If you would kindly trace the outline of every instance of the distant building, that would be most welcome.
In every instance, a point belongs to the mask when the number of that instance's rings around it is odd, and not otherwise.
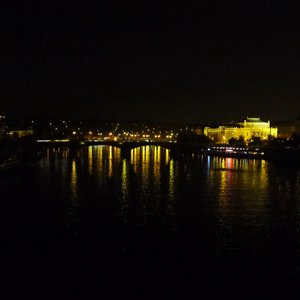
[[[270,121],[266,122],[260,120],[260,118],[247,117],[243,122],[239,122],[235,124],[228,126],[220,126],[216,128],[206,127],[204,129],[204,134],[216,142],[223,143],[227,143],[229,139],[234,138],[238,138],[242,136],[245,140],[245,141],[249,140],[253,137],[258,137],[262,139],[267,139],[269,135],[277,137],[278,131],[277,127],[270,127]]]

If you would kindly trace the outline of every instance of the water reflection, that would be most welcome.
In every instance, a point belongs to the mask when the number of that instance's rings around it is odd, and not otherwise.
[[[126,162],[133,168],[129,171],[125,167],[124,160],[121,159],[120,149],[109,146],[89,146],[78,151],[72,152],[66,148],[53,148],[45,149],[45,156],[40,162],[40,167],[51,169],[51,174],[60,174],[59,178],[66,175],[66,163],[71,160],[71,176],[73,184],[78,179],[75,175],[79,164],[81,169],[90,176],[95,179],[99,187],[105,185],[108,181],[121,175],[122,182],[125,183],[125,174],[128,182],[128,176],[125,172],[133,172],[137,175],[137,180],[141,192],[147,194],[152,193],[155,197],[168,186],[168,199],[174,198],[176,188],[179,183],[196,180],[197,176],[206,176],[198,180],[204,179],[208,186],[209,190],[217,192],[217,198],[220,205],[232,201],[231,198],[240,200],[246,203],[248,198],[265,199],[268,195],[269,191],[267,187],[275,181],[276,191],[283,197],[289,197],[292,193],[295,198],[299,199],[299,171],[294,172],[291,176],[289,171],[285,172],[272,168],[270,164],[263,160],[251,160],[231,158],[195,156],[190,163],[182,161],[175,161],[169,157],[169,150],[156,146],[144,146],[133,149],[131,153],[131,158]],[[73,188],[74,192],[72,198],[76,193],[76,189]],[[177,167],[180,172],[174,172]],[[206,170],[204,175],[201,170]]]
[[[172,158],[169,163],[169,198],[170,202],[172,202],[174,201],[175,193],[175,178],[174,165],[174,161]]]
[[[69,215],[68,220],[69,218],[68,225],[69,229],[75,237],[79,234],[80,221],[79,223],[79,203],[78,199],[79,194],[78,185],[78,178],[77,161],[73,158],[71,162],[70,183],[70,197],[69,195],[70,202],[68,211]]]
[[[76,201],[78,197],[78,193],[77,178],[77,170],[76,163],[75,159],[72,160],[71,171],[70,184],[71,198],[73,202],[77,202]]]
[[[88,147],[88,171],[91,176],[93,173],[93,147],[89,146],[91,147]]]
[[[252,234],[257,235],[257,240],[263,245],[265,242],[259,232],[263,232],[266,228],[269,220],[267,214],[270,198],[268,190],[271,183],[269,176],[270,164],[263,160],[227,158],[219,157],[207,157],[207,172],[209,185],[215,194],[214,198],[216,202],[217,214],[217,225],[216,232],[218,243],[217,251],[222,257],[230,256],[242,251],[247,239],[252,239]],[[235,239],[238,233],[239,239]]]
[[[122,168],[121,187],[121,196],[122,194],[120,207],[121,213],[121,217],[124,223],[127,223],[128,204],[129,198],[129,170],[130,172],[128,163],[126,159],[123,159],[122,162]]]
[[[237,188],[247,188],[251,187],[256,190],[265,190],[268,183],[268,178],[266,162],[263,160],[253,160],[217,157],[207,157],[207,163],[210,181],[214,181],[216,176],[217,178],[221,173],[220,186],[220,190],[225,193],[227,190],[231,190],[233,182],[234,184],[238,183]]]
[[[175,203],[186,203],[194,198],[201,206],[209,205],[216,208],[215,217],[219,225],[219,229],[223,237],[230,234],[236,224],[247,222],[251,225],[254,221],[257,231],[260,227],[256,221],[259,217],[261,224],[266,224],[268,217],[264,212],[271,207],[278,209],[283,207],[287,210],[300,211],[300,176],[298,171],[276,169],[273,165],[263,160],[253,160],[204,156],[195,156],[188,161],[175,160],[170,158],[168,150],[155,146],[144,146],[131,150],[131,159],[122,159],[119,148],[105,146],[90,146],[74,152],[64,148],[58,149],[50,148],[45,150],[45,156],[40,162],[40,167],[50,175],[48,182],[54,182],[59,184],[63,195],[67,178],[69,178],[69,196],[72,204],[78,203],[81,195],[87,187],[86,183],[81,183],[83,179],[91,184],[95,183],[99,191],[110,184],[110,192],[112,199],[116,193],[120,196],[120,210],[124,220],[128,218],[128,204],[133,197],[138,212],[143,218],[163,213],[165,217],[179,213],[175,209]],[[196,210],[192,213],[201,215],[202,211]],[[83,191],[79,190],[79,186],[83,186]],[[97,195],[97,191],[89,192]],[[88,175],[90,179],[84,179]]]
[[[87,149],[88,174],[96,178],[100,186],[106,183],[113,176],[114,172],[117,172],[118,165],[120,164],[121,158],[120,149],[115,147],[109,146],[89,146]],[[83,158],[87,154],[83,153]]]
[[[159,147],[140,147],[133,150],[130,158],[122,159],[118,148],[104,146],[92,146],[74,150],[49,148],[45,150],[43,158],[37,163],[30,166],[23,166],[22,170],[5,174],[2,178],[2,202],[5,220],[12,219],[11,226],[4,226],[7,236],[19,240],[7,252],[25,244],[29,251],[16,262],[16,270],[26,257],[34,256],[44,244],[45,257],[50,257],[56,248],[64,277],[91,274],[90,278],[98,280],[99,270],[106,276],[107,269],[113,279],[119,273],[117,284],[126,278],[126,270],[145,275],[141,280],[158,277],[163,278],[174,275],[166,285],[171,287],[173,278],[179,278],[175,283],[181,283],[184,274],[188,274],[186,284],[193,277],[198,277],[191,283],[197,287],[198,279],[205,278],[215,287],[232,282],[233,286],[240,277],[239,285],[243,286],[245,279],[256,279],[262,288],[267,279],[274,284],[288,281],[300,271],[300,171],[276,166],[266,161],[211,157],[202,155],[181,159],[169,158],[169,151]],[[44,266],[39,258],[33,271],[39,274]],[[31,232],[36,240],[34,245],[29,241]],[[124,285],[135,282],[129,278]],[[56,258],[50,263],[56,267]],[[14,262],[14,257],[17,250],[9,260]],[[28,228],[22,231],[24,223]],[[58,275],[55,268],[53,276]],[[229,278],[224,284],[223,278]],[[20,231],[19,237],[15,233]]]
[[[162,171],[164,167],[168,164],[169,160],[169,150],[162,148],[158,146],[144,146],[133,149],[131,153],[131,164],[132,162],[134,172],[138,174],[141,181],[141,187],[142,193],[148,194],[150,191],[155,195],[160,191],[162,182]]]

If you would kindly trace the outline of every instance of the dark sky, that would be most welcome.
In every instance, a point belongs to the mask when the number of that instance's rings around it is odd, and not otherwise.
[[[245,116],[259,116],[265,119],[278,120],[295,119],[300,110],[300,1],[265,1],[182,1],[176,4],[172,1],[141,1],[137,4],[132,1],[45,1],[1,1],[0,19],[1,67],[0,110],[11,111],[28,115],[42,113],[124,120],[128,119],[173,122],[196,122],[239,119]]]

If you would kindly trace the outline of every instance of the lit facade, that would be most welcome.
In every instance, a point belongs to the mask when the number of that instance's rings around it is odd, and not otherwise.
[[[204,134],[216,142],[221,143],[227,143],[229,139],[234,138],[239,138],[241,135],[245,141],[249,140],[253,137],[258,137],[262,139],[267,139],[269,135],[274,136],[272,137],[277,137],[278,131],[277,127],[270,127],[270,121],[266,122],[261,121],[260,118],[251,118],[247,117],[244,121],[236,124],[236,126],[220,126],[216,128],[204,127]]]

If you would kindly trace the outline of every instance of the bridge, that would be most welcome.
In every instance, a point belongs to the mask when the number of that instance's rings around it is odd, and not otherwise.
[[[77,148],[83,146],[105,145],[119,148],[121,151],[121,156],[124,158],[130,158],[131,152],[133,149],[144,146],[160,146],[167,149],[172,150],[176,149],[176,142],[166,141],[153,140],[149,141],[99,141],[101,140],[93,141],[80,141],[58,140],[37,140],[41,144],[55,146],[59,147],[60,146],[72,148]]]
[[[146,146],[160,146],[170,150],[174,149],[176,143],[171,142],[159,141],[122,141],[124,142],[116,141],[98,141],[94,142],[92,141],[89,141],[81,143],[81,145],[85,145],[89,146],[94,145],[106,145],[116,147],[120,149],[121,151],[121,156],[125,158],[129,158],[131,154],[131,150],[132,150],[139,147]]]

